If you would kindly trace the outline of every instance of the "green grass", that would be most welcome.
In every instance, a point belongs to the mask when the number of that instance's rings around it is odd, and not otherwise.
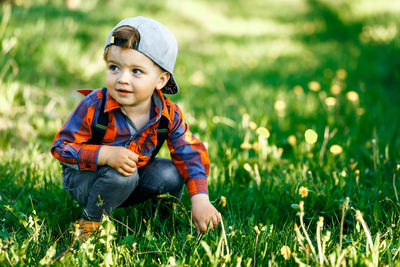
[[[395,1],[319,1],[315,0],[279,1],[216,1],[124,1],[86,1],[76,10],[66,9],[64,1],[32,0],[1,6],[0,47],[0,265],[38,265],[55,261],[54,265],[189,265],[236,265],[253,266],[255,255],[256,266],[289,266],[302,262],[312,266],[320,264],[320,254],[325,265],[339,265],[345,261],[350,266],[400,265],[399,186],[400,142],[399,95],[400,73],[399,4]],[[73,221],[79,218],[82,208],[70,198],[61,185],[61,168],[49,152],[55,135],[81,97],[74,89],[81,88],[98,88],[104,86],[104,64],[102,60],[102,49],[109,30],[122,18],[137,15],[152,17],[164,23],[177,37],[180,51],[174,74],[181,88],[180,94],[169,97],[183,108],[184,115],[195,135],[207,144],[212,164],[209,179],[210,199],[222,214],[230,253],[226,252],[221,227],[204,235],[197,235],[190,221],[190,200],[186,191],[181,202],[169,215],[162,214],[149,203],[115,211],[114,218],[121,222],[105,220],[99,238],[83,244],[77,241],[70,251],[60,258],[73,241]],[[300,216],[303,220],[312,245],[296,236],[295,223],[302,229]],[[315,144],[306,143],[304,134],[307,129],[313,129],[319,136]],[[288,260],[284,259],[280,249],[287,245],[292,253]],[[343,150],[338,156],[330,152],[331,145],[341,145]],[[309,188],[308,196],[303,198],[298,194],[301,186]],[[349,101],[347,92],[357,92],[358,101]],[[322,233],[317,233],[319,216],[324,218]],[[268,129],[268,139],[257,131],[259,127]],[[326,242],[323,254],[318,252],[318,242]],[[327,97],[335,97],[336,105],[327,105]],[[340,235],[343,206],[345,210],[342,236]],[[319,91],[313,91],[312,80],[320,85]],[[334,134],[324,139],[325,129]],[[165,146],[160,155],[169,156]],[[280,109],[277,100],[283,101],[285,107]],[[299,205],[304,200],[304,217]],[[220,197],[226,197],[226,207]],[[363,217],[355,216],[359,209]],[[158,201],[162,207],[165,198]]]

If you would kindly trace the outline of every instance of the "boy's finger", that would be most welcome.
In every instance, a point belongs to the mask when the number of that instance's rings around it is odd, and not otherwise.
[[[211,218],[212,226],[213,224],[213,230],[218,224],[218,219],[216,215],[213,215]]]
[[[201,223],[199,223],[199,229],[201,233],[205,233],[207,231],[207,227],[205,223],[203,222]]]
[[[194,226],[195,226],[197,234],[198,233],[200,233],[199,227],[197,223],[198,222],[193,221]]]
[[[129,174],[121,168],[118,168],[117,171],[121,174],[125,176],[130,176],[130,174]]]
[[[128,160],[126,163],[129,167],[134,168],[136,168],[136,162],[132,160]]]
[[[129,151],[128,154],[128,158],[134,161],[135,162],[139,161],[138,160],[138,155],[135,153],[129,150],[127,151]]]
[[[129,176],[133,174],[136,170],[136,165],[135,167],[131,167],[127,165],[123,165],[121,168],[125,171],[125,173],[129,174],[125,176]]]

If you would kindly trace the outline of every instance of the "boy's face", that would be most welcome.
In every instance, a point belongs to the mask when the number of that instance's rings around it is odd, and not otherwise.
[[[106,60],[106,82],[109,94],[122,106],[127,109],[132,108],[146,108],[155,89],[162,89],[170,77],[169,73],[161,70],[153,61],[143,54],[133,49],[116,46],[110,46]]]

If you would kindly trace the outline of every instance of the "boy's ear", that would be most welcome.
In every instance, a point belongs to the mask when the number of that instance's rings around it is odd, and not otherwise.
[[[165,71],[160,75],[159,80],[156,86],[156,89],[160,89],[159,90],[163,88],[166,84],[170,78],[170,73]]]

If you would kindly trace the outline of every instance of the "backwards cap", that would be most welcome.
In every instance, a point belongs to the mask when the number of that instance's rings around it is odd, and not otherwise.
[[[140,16],[138,17],[124,19],[117,24],[108,35],[105,45],[105,49],[109,46],[115,44],[113,36],[115,30],[120,27],[125,26],[134,28],[139,32],[140,38],[135,44],[134,49],[142,53],[148,57],[159,66],[170,73],[171,77],[167,83],[161,90],[163,93],[170,94],[175,94],[180,90],[174,78],[173,73],[178,51],[178,47],[177,42],[173,34],[163,25],[156,20]]]

